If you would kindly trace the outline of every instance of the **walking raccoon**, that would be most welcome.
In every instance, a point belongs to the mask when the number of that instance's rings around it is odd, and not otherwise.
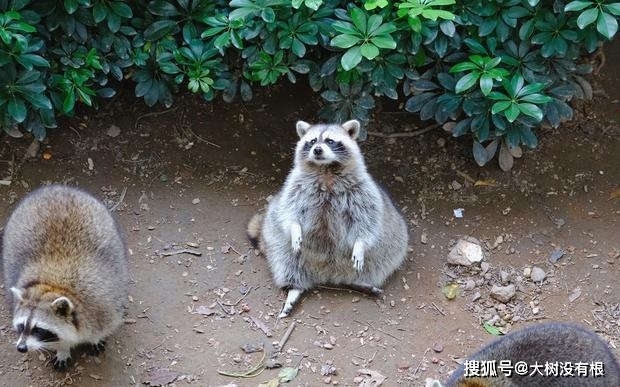
[[[9,218],[4,231],[2,253],[6,288],[10,288],[13,298],[13,326],[19,335],[17,350],[24,353],[30,350],[55,350],[54,367],[63,370],[71,361],[71,349],[82,344],[89,345],[93,354],[98,354],[106,348],[104,339],[115,331],[122,322],[124,300],[127,296],[128,275],[126,249],[118,227],[107,208],[92,196],[81,190],[59,185],[37,189],[22,200]]]
[[[248,224],[248,235],[255,246],[260,239],[260,247],[267,259],[276,285],[288,289],[288,295],[279,317],[286,317],[302,293],[318,285],[327,284],[344,286],[375,295],[380,294],[383,283],[404,262],[408,244],[408,232],[405,220],[395,207],[387,193],[380,189],[367,171],[362,154],[355,140],[359,134],[360,126],[359,121],[351,120],[341,125],[331,124],[312,125],[302,121],[297,122],[296,129],[300,138],[296,147],[294,165],[282,188],[269,204],[265,215],[257,214]]]
[[[487,345],[468,359],[469,362],[495,361],[497,376],[479,377],[471,377],[471,363],[468,378],[465,365],[456,370],[444,386],[436,380],[432,387],[615,387],[620,386],[620,366],[608,347],[596,334],[576,325],[564,323],[548,323],[534,325],[508,335]],[[526,375],[517,375],[514,368],[510,377],[500,370],[500,361],[509,361],[513,368],[518,361],[530,367]],[[546,374],[545,363],[558,364],[556,371],[561,375]],[[591,366],[596,363],[602,364],[604,376],[596,376]],[[585,364],[586,375],[581,377],[576,369],[577,364]],[[573,369],[573,376],[562,375],[570,365]],[[541,373],[531,366],[542,365]]]

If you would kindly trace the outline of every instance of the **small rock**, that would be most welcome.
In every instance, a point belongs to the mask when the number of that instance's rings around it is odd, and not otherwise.
[[[450,264],[453,264],[465,266],[470,266],[474,263],[481,262],[483,258],[483,252],[481,247],[479,241],[471,237],[460,239],[457,243],[451,250],[446,261]]]
[[[436,142],[439,147],[444,147],[446,144],[446,139],[442,137],[438,138]]]
[[[535,315],[537,315],[539,313],[540,309],[539,307],[534,307],[532,310],[532,314]]]
[[[468,279],[464,287],[464,290],[469,291],[473,290],[476,286],[476,284],[474,280],[470,279]]]
[[[322,376],[326,376],[335,375],[337,374],[337,368],[332,364],[327,363],[322,366],[320,372]]]
[[[111,137],[117,137],[121,132],[120,128],[118,126],[114,125],[110,125],[110,126],[107,131],[106,134]]]
[[[510,281],[508,281],[509,277],[509,273],[503,270],[501,270],[500,273],[500,277],[502,284],[506,284]]]
[[[480,292],[475,292],[472,298],[472,302],[474,302],[481,298],[481,296]]]
[[[490,268],[490,264],[486,262],[482,262],[481,265],[482,274],[483,273],[487,273]]]
[[[531,273],[530,278],[535,282],[539,282],[543,281],[546,277],[546,274],[544,270],[538,267],[533,267]]]
[[[400,370],[406,370],[410,368],[411,368],[411,364],[406,362],[401,362],[403,363],[398,363],[397,368]]]
[[[565,252],[564,250],[560,248],[556,248],[551,254],[548,260],[552,263],[556,264],[555,263],[564,256]]]
[[[526,278],[530,278],[532,270],[531,268],[527,267],[526,267],[523,272],[523,276]]]
[[[330,343],[325,343],[324,345],[323,343],[323,348],[330,350],[334,348],[334,346]]]
[[[196,205],[196,204],[200,203],[200,199],[199,198],[195,198],[192,200],[192,204]]]
[[[456,191],[460,190],[462,188],[462,184],[455,180],[454,179],[451,184],[452,189]]]
[[[441,353],[443,350],[443,345],[439,343],[434,343],[432,349],[437,353]]]
[[[420,240],[422,244],[427,244],[428,242],[428,238],[427,233],[423,232],[420,237]]]
[[[491,297],[503,303],[507,303],[516,293],[516,286],[512,284],[507,286],[500,286],[494,285],[491,290]]]

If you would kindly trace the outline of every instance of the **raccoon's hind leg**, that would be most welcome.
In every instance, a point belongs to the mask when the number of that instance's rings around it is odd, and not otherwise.
[[[283,318],[288,316],[292,310],[294,306],[303,292],[304,291],[300,289],[292,288],[288,290],[288,292],[286,300],[281,312],[277,318]]]
[[[355,283],[343,285],[347,288],[361,293],[363,293],[372,296],[378,296],[384,293],[382,289],[366,283],[362,282],[357,282]]]
[[[52,360],[54,369],[58,371],[65,371],[72,362],[71,356],[70,347],[65,347],[61,349],[57,349],[55,356]]]

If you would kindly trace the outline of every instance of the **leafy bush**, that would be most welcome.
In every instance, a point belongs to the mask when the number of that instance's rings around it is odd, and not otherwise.
[[[184,87],[210,101],[220,94],[224,100],[251,99],[254,87],[274,85],[284,78],[296,83],[301,75],[325,101],[319,115],[328,120],[345,120],[352,116],[366,122],[377,97],[403,101],[403,108],[442,125],[456,137],[470,133],[474,139],[473,154],[480,166],[491,160],[499,149],[501,166],[506,168],[521,151],[520,146],[535,147],[538,142],[534,131],[543,122],[555,127],[573,115],[567,101],[587,95],[582,76],[592,70],[581,55],[593,52],[617,33],[620,4],[596,0],[555,1],[525,0],[460,1],[450,0],[368,0],[353,2],[326,0],[155,0],[147,2],[116,0],[0,0],[0,125],[13,136],[19,134],[18,126],[41,139],[56,125],[56,114],[72,114],[76,104],[96,105],[100,97],[112,97],[115,92],[112,83],[131,79],[135,84],[135,94],[151,106],[157,103],[171,106],[174,94]]]

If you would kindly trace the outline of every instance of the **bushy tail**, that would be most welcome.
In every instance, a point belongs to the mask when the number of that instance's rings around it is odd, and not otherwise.
[[[254,248],[259,248],[259,241],[264,215],[263,213],[257,213],[252,217],[247,226],[247,235],[249,240]]]

